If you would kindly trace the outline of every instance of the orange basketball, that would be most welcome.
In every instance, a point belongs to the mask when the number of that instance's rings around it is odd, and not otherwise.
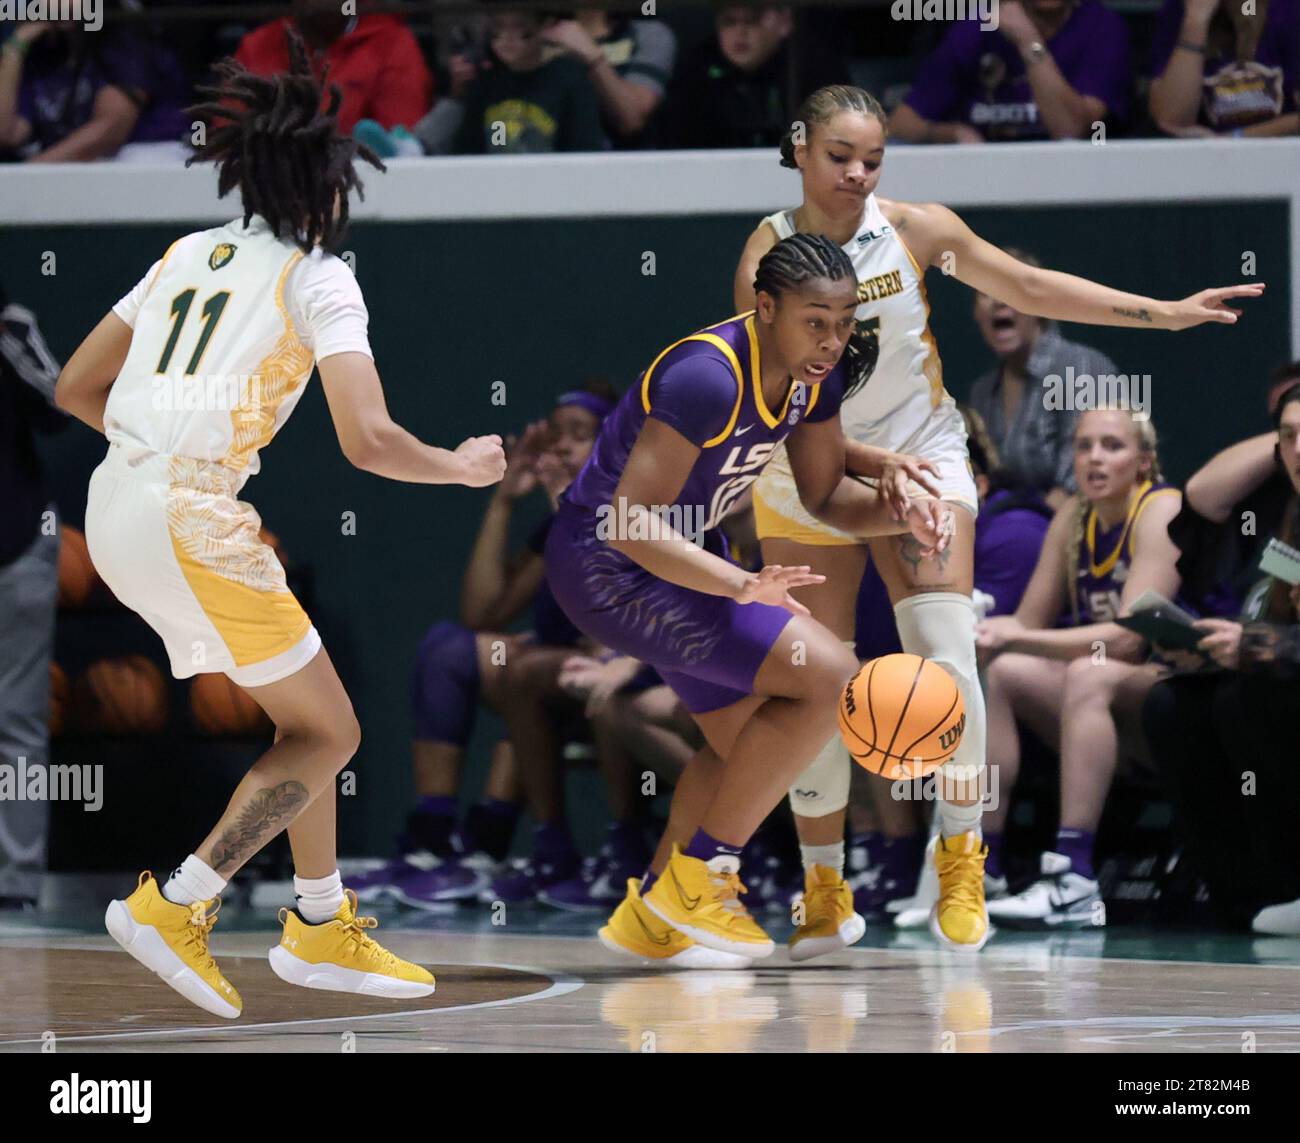
[[[69,685],[66,673],[58,663],[50,662],[50,710],[48,722],[50,736],[59,736],[64,728],[69,694]]]
[[[94,590],[99,578],[90,558],[84,533],[74,527],[65,525],[61,530],[61,539],[58,564],[58,606],[67,609],[73,609],[85,606]]]
[[[934,662],[912,654],[887,654],[864,664],[840,693],[839,726],[843,740],[853,759],[869,771],[891,780],[911,780],[924,777],[951,758],[961,739],[966,719],[962,697],[952,677]]]
[[[143,655],[135,654],[119,658],[100,660],[92,664],[78,681],[74,690],[74,707],[78,724],[83,730],[117,734],[159,734],[165,727],[167,719],[167,688],[163,674],[152,660]]]
[[[203,674],[195,678],[190,691],[190,707],[195,724],[206,733],[217,735],[230,734],[250,735],[270,732],[272,725],[262,708],[224,674]]]

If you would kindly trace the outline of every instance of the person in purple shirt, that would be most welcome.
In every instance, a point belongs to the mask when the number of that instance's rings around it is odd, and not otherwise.
[[[825,579],[807,567],[768,566],[753,574],[723,558],[715,529],[783,441],[807,510],[856,535],[911,532],[929,553],[945,549],[952,526],[951,508],[938,501],[915,501],[902,519],[891,494],[849,478],[839,412],[845,377],[840,362],[858,306],[856,273],[844,250],[826,237],[797,234],[777,243],[757,265],[755,309],[675,342],[659,354],[606,420],[588,462],[562,498],[546,547],[547,577],[557,601],[580,630],[599,643],[653,666],[686,706],[707,742],[676,786],[667,830],[643,883],[629,878],[627,896],[600,934],[607,947],[642,958],[728,966],[771,954],[774,944],[740,902],[739,852],[835,730],[839,691],[858,666],[853,654],[789,592]]]
[[[1243,13],[1241,5],[1223,0],[1166,0],[1157,17],[1152,42],[1152,81],[1148,105],[1152,119],[1164,133],[1181,137],[1226,134],[1254,136],[1292,135],[1300,131],[1297,90],[1300,80],[1300,2],[1296,0],[1256,0],[1252,14]]]
[[[11,151],[31,161],[52,162],[89,161],[114,157],[126,142],[157,142],[181,139],[191,125],[183,110],[190,97],[190,85],[174,55],[148,31],[112,30],[90,34],[74,21],[21,22],[0,50],[0,152]]]
[[[977,19],[961,21],[949,29],[937,49],[922,62],[906,100],[892,113],[889,133],[908,143],[942,143],[1087,138],[1100,122],[1122,123],[1127,115],[1131,79],[1128,36],[1123,19],[1096,0],[1009,0],[998,5],[998,29],[985,31]]]

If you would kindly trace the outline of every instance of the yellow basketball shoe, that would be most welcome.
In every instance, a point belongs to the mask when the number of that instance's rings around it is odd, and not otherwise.
[[[319,924],[308,924],[295,910],[281,909],[278,916],[285,928],[279,944],[269,950],[268,956],[272,970],[284,981],[305,987],[398,999],[422,997],[435,992],[435,977],[422,967],[400,959],[368,936],[365,929],[378,927],[376,918],[356,916],[357,896],[352,890],[345,890],[345,900],[333,920]]]
[[[110,935],[128,953],[192,1003],[213,1014],[230,1020],[238,1017],[242,1010],[242,998],[221,973],[209,951],[208,942],[220,908],[220,898],[183,905],[166,900],[150,871],[141,873],[137,888],[126,900],[112,900],[105,913],[105,925]]]
[[[984,894],[984,864],[988,850],[973,830],[953,837],[941,837],[935,851],[935,860],[939,883],[939,897],[930,914],[930,931],[940,942],[950,947],[975,951],[983,947],[990,934]]]
[[[753,919],[738,898],[745,890],[738,876],[738,859],[716,858],[712,864],[685,855],[675,844],[669,864],[642,900],[648,910],[697,943],[716,950],[755,959],[769,956],[775,947],[770,937]]]
[[[816,863],[806,874],[804,892],[794,906],[794,917],[798,926],[789,941],[789,956],[792,961],[802,961],[845,949],[860,940],[865,932],[865,920],[854,911],[852,890],[841,873]]]
[[[710,969],[734,969],[750,967],[753,962],[750,958],[706,947],[699,944],[663,921],[646,907],[640,896],[640,879],[628,878],[625,898],[598,933],[598,939],[608,950],[662,967]]]

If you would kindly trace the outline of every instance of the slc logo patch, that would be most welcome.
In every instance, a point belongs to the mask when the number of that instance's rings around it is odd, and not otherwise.
[[[215,271],[223,267],[231,261],[237,249],[235,245],[227,243],[221,243],[214,248],[209,258],[208,264],[211,270]]]

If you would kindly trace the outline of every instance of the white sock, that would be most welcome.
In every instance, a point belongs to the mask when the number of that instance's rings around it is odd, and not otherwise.
[[[942,837],[949,838],[968,832],[974,831],[977,837],[982,839],[982,826],[983,806],[980,802],[967,806],[955,805],[941,799],[937,801]]]
[[[309,879],[294,876],[294,889],[297,900],[296,910],[309,924],[320,924],[333,920],[345,900],[340,873],[336,870],[325,878]]]
[[[843,841],[835,844],[816,846],[799,845],[805,872],[811,872],[814,865],[821,865],[835,871],[843,878],[845,859],[845,846]]]
[[[197,901],[207,901],[219,896],[227,886],[228,882],[192,853],[182,863],[163,886],[161,891],[166,900],[182,905],[190,905]]]

